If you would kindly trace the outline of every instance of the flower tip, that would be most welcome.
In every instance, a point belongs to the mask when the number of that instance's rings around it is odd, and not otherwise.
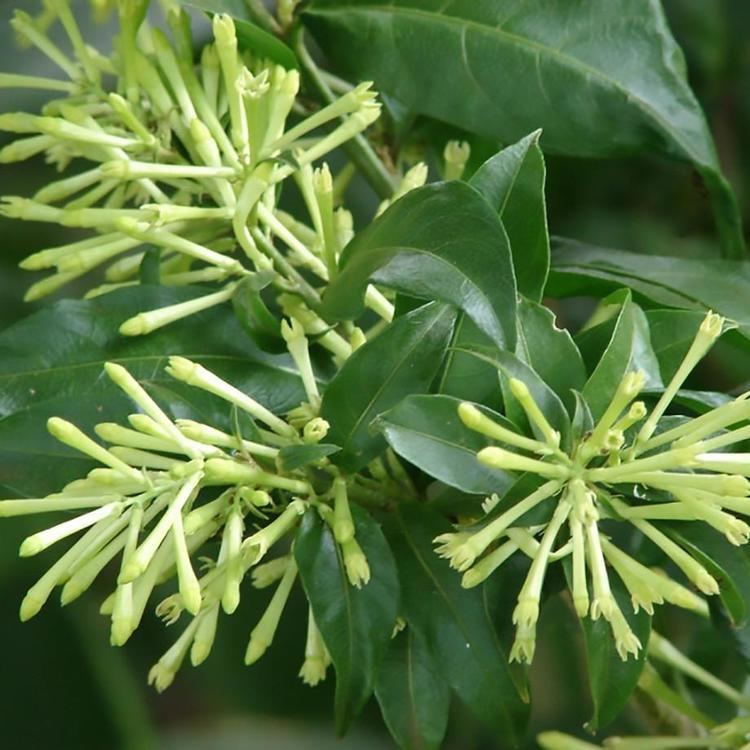
[[[269,644],[260,640],[252,634],[245,656],[244,662],[247,667],[258,661],[263,656],[267,649]]]
[[[130,618],[118,619],[112,621],[110,636],[110,644],[115,647],[120,647],[126,644],[134,631]]]
[[[725,318],[711,311],[709,311],[703,320],[700,326],[700,332],[711,339],[716,339],[721,335],[723,328]]]
[[[316,417],[308,422],[303,429],[303,442],[310,444],[314,444],[319,442],[326,437],[330,428],[330,425],[328,421],[320,417]]]
[[[137,554],[132,556],[130,560],[124,565],[117,580],[117,584],[121,585],[132,582],[145,572],[145,566],[137,558]]]
[[[461,402],[458,407],[458,414],[459,418],[464,425],[470,429],[475,429],[482,420],[482,415],[478,408],[469,402]]]
[[[154,686],[156,690],[160,693],[166,690],[172,683],[175,677],[175,671],[166,666],[161,662],[159,662],[150,669],[148,676],[148,684]]]
[[[639,421],[645,417],[647,413],[647,409],[643,401],[637,401],[632,404],[629,410],[628,415],[629,419],[633,421]]]
[[[520,627],[527,629],[533,627],[537,622],[539,615],[539,600],[534,598],[524,598],[519,598],[519,599],[512,616],[512,622]]]
[[[305,684],[311,687],[315,686],[324,680],[326,675],[326,664],[324,659],[320,655],[306,658],[299,672],[299,676]]]
[[[168,361],[168,365],[166,369],[167,373],[176,379],[189,383],[191,380],[198,366],[187,358],[176,356],[171,356]]]
[[[19,614],[20,622],[25,622],[31,619],[40,611],[46,600],[30,590],[24,598],[21,604]]]
[[[210,653],[212,648],[212,642],[202,639],[195,638],[191,648],[190,657],[191,664],[196,667],[203,663],[206,660]]]
[[[202,604],[202,599],[200,587],[197,580],[194,580],[194,585],[184,586],[180,594],[185,611],[194,616],[200,612]]]
[[[579,618],[584,618],[588,614],[590,606],[590,601],[588,595],[581,595],[577,596],[574,596],[573,599],[574,608]]]
[[[628,629],[628,631],[616,639],[615,647],[622,661],[627,661],[630,655],[637,657],[642,645],[640,641],[632,631]]]
[[[131,378],[126,368],[119,364],[114,362],[106,362],[104,365],[104,369],[109,378],[117,385],[120,385],[125,382],[130,382]]]
[[[74,601],[83,594],[87,587],[82,585],[76,577],[72,577],[63,587],[60,596],[60,602],[61,606],[66,606]]]
[[[238,607],[240,602],[240,593],[238,585],[227,586],[227,587],[223,594],[221,602],[222,608],[226,614],[230,615],[234,613]]]
[[[529,399],[530,395],[530,391],[524,382],[516,378],[509,378],[509,386],[513,395],[519,400]]]
[[[646,377],[643,370],[638,370],[636,371],[629,372],[623,377],[623,381],[622,383],[624,395],[630,398],[634,397],[641,391],[644,386],[646,381]]]
[[[333,193],[333,179],[328,165],[325,162],[321,167],[315,170],[313,174],[313,183],[316,193],[325,195]]]
[[[119,328],[119,333],[124,336],[137,336],[146,334],[150,332],[150,328],[148,324],[148,319],[143,314],[139,314],[125,321]]]
[[[35,555],[44,550],[46,546],[42,537],[38,534],[27,537],[20,546],[19,553],[19,557],[30,557]]]
[[[722,490],[720,494],[728,495],[738,497],[744,497],[750,494],[750,482],[746,477],[738,475],[726,475],[722,477]]]
[[[234,22],[231,16],[227,14],[216,14],[213,18],[212,26],[215,39],[217,44],[221,46],[236,45],[237,41],[236,36],[236,30]]]
[[[750,540],[750,527],[744,522],[739,519],[733,518],[728,522],[725,534],[726,538],[735,546],[741,546],[748,543]]]
[[[535,639],[532,637],[519,637],[517,636],[511,648],[508,661],[513,662],[531,664],[535,653]]]
[[[706,570],[701,568],[696,574],[694,582],[698,589],[703,593],[707,595],[718,595],[720,591],[719,585],[715,578],[709,574]]]
[[[462,588],[467,589],[473,588],[483,582],[487,578],[487,574],[483,571],[475,568],[471,568],[462,575],[461,584]]]

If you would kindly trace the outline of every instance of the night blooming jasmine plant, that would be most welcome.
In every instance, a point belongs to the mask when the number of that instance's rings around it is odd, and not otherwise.
[[[569,629],[594,712],[575,717],[581,737],[543,730],[537,742],[550,750],[750,747],[744,670],[724,668],[747,649],[750,566],[750,392],[699,391],[716,341],[747,350],[746,275],[740,215],[658,3],[561,9],[556,3],[396,1],[381,7],[357,1],[263,2],[92,1],[96,19],[117,24],[110,50],[87,41],[88,9],[69,0],[45,0],[40,9],[17,11],[10,23],[19,41],[47,59],[58,75],[0,74],[0,88],[48,91],[41,113],[1,112],[3,165],[42,160],[57,173],[31,196],[5,194],[0,209],[5,217],[56,226],[54,244],[28,253],[20,267],[43,274],[25,292],[30,302],[55,294],[58,300],[0,335],[0,450],[1,516],[42,516],[20,547],[20,557],[43,556],[43,572],[20,602],[20,620],[33,618],[56,596],[62,605],[95,597],[112,645],[121,647],[154,615],[179,633],[147,675],[161,693],[187,662],[196,667],[208,660],[228,616],[243,620],[245,665],[275,656],[284,612],[304,612],[295,648],[300,680],[313,687],[335,672],[335,727],[342,734],[374,693],[395,743],[413,750],[442,746],[453,694],[507,747],[522,744],[533,696],[529,682],[556,627]],[[550,254],[542,148],[594,157],[648,148],[692,164],[703,179],[719,228],[721,286],[691,261],[607,251],[560,238]],[[720,642],[726,653],[708,665],[685,634]],[[570,98],[597,102],[586,115],[567,109]],[[592,53],[602,35],[623,43]],[[639,19],[628,32],[620,15]],[[617,737],[601,730],[617,719]],[[259,606],[248,622],[245,601]]]

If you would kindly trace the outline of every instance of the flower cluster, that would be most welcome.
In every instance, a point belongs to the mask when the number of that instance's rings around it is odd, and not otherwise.
[[[233,18],[218,14],[213,17],[213,42],[204,46],[197,66],[194,62],[189,19],[175,2],[163,2],[172,38],[146,21],[147,0],[122,0],[117,3],[120,25],[111,59],[85,45],[68,0],[48,0],[42,20],[18,11],[11,23],[18,34],[52,60],[69,80],[0,74],[0,86],[47,89],[62,95],[46,104],[42,116],[23,113],[0,114],[0,129],[25,136],[0,149],[0,163],[24,161],[41,153],[62,172],[72,163],[89,162],[86,168],[43,187],[30,199],[7,195],[0,210],[5,216],[93,230],[93,237],[38,251],[21,262],[25,270],[55,270],[28,290],[27,299],[37,299],[106,264],[105,284],[89,290],[89,297],[136,283],[147,246],[157,248],[159,281],[164,285],[219,284],[219,289],[191,301],[141,314],[122,323],[123,335],[139,335],[231,299],[242,283],[256,290],[263,281],[313,307],[321,300],[317,287],[335,275],[338,255],[352,235],[352,215],[338,204],[352,170],[344,170],[336,181],[325,163],[316,169],[313,164],[364,130],[379,117],[380,107],[368,82],[352,89],[326,107],[309,113],[297,101],[300,79],[298,71],[259,60],[240,50]],[[293,177],[308,210],[310,225],[296,219],[277,206],[280,184]],[[56,20],[63,26],[75,54],[71,58],[50,39],[46,30]],[[368,289],[367,304],[387,320],[393,316],[392,304],[373,288]]]
[[[129,417],[129,426],[103,422],[94,429],[110,447],[105,447],[65,420],[52,417],[47,425],[53,437],[102,464],[84,478],[71,482],[60,492],[44,498],[0,501],[0,516],[56,512],[85,511],[23,540],[20,556],[32,556],[76,534],[84,532],[29,590],[19,612],[23,621],[37,615],[56,587],[61,586],[61,604],[67,604],[79,597],[114,560],[120,559],[116,590],[101,604],[101,612],[111,617],[111,642],[122,646],[139,625],[156,586],[176,578],[177,590],[158,605],[156,612],[171,624],[185,611],[193,617],[182,634],[151,671],[150,679],[160,691],[169,685],[189,651],[193,665],[201,664],[212,648],[221,609],[229,615],[238,607],[243,579],[250,572],[254,587],[278,586],[265,612],[251,634],[245,657],[247,665],[257,661],[270,645],[298,571],[288,541],[303,513],[315,509],[332,528],[351,584],[360,588],[370,580],[369,564],[357,540],[349,504],[349,491],[356,491],[356,479],[346,479],[325,459],[317,461],[314,480],[305,467],[285,472],[280,456],[285,447],[315,442],[325,436],[328,425],[317,416],[297,428],[197,363],[180,357],[171,357],[167,370],[176,379],[213,394],[257,421],[257,442],[190,420],[172,420],[122,365],[108,362],[105,373],[140,409]],[[324,678],[329,657],[311,612],[301,677],[312,686]],[[221,538],[217,557],[207,560],[207,570],[199,576],[190,560],[213,537]],[[269,561],[265,559],[273,547],[282,549],[281,555]]]
[[[671,426],[661,420],[682,384],[722,331],[724,319],[710,312],[705,318],[684,360],[650,412],[643,401],[635,401],[645,383],[643,372],[626,373],[597,423],[567,452],[560,447],[560,434],[553,428],[523,381],[510,379],[510,390],[523,408],[537,436],[530,438],[496,423],[472,404],[462,402],[458,414],[466,426],[506,446],[481,449],[476,458],[484,465],[508,471],[526,472],[538,479],[538,488],[508,508],[495,496],[485,504],[486,522],[478,529],[463,529],[436,537],[437,551],[462,573],[465,588],[479,584],[519,549],[532,561],[512,616],[517,628],[511,659],[532,661],[542,588],[549,563],[569,558],[572,601],[579,616],[602,617],[609,621],[620,657],[637,654],[641,646],[613,594],[609,576],[614,570],[630,593],[634,610],[641,608],[652,614],[654,605],[666,602],[697,611],[705,610],[705,600],[677,581],[640,563],[600,530],[599,521],[606,518],[630,524],[657,547],[704,596],[719,593],[719,584],[700,561],[659,526],[659,521],[702,521],[723,533],[732,545],[745,544],[750,537],[750,526],[734,514],[750,515],[750,454],[726,451],[750,436],[750,427],[728,428],[750,419],[750,401],[745,394],[696,418]],[[524,516],[549,500],[551,515],[546,522],[530,527],[523,525]]]

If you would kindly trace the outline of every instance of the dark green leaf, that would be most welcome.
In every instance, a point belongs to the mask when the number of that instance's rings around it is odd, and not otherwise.
[[[483,194],[493,207],[497,209],[509,238],[519,292],[534,300],[541,300],[550,264],[550,253],[544,189],[546,177],[544,158],[538,143],[542,131],[538,130],[499,152],[483,164],[468,182]]]
[[[581,394],[577,390],[574,394],[575,398],[575,407],[572,425],[572,438],[574,443],[580,440],[585,434],[593,429],[594,425],[594,421],[587,403]]]
[[[198,419],[232,432],[230,406],[215,397],[173,380],[163,371],[168,355],[179,354],[199,361],[277,413],[297,405],[305,395],[291,359],[262,353],[245,336],[228,306],[216,308],[143,337],[122,337],[117,331],[122,322],[138,312],[183,301],[206,293],[203,289],[138,286],[86,301],[64,301],[55,304],[10,327],[0,335],[0,484],[6,492],[27,494],[50,493],[88,467],[88,461],[55,441],[46,431],[46,419],[54,415],[70,419],[89,433],[96,422],[121,420],[135,408],[102,372],[105,361],[118,361],[143,382],[158,402],[175,416]],[[195,337],[196,329],[207,331],[207,336]]]
[[[750,263],[738,261],[678,258],[646,255],[588,245],[574,241],[557,238],[552,256],[553,272],[550,283],[552,287],[551,293],[565,295],[578,293],[587,286],[590,291],[590,279],[598,279],[610,287],[628,286],[644,297],[665,306],[704,311],[710,309],[736,322],[743,336],[750,337],[750,309],[746,303],[750,293]]]
[[[280,324],[278,319],[270,312],[261,295],[261,291],[270,283],[270,279],[261,275],[256,275],[245,280],[238,286],[232,298],[232,303],[236,314],[242,326],[256,343],[264,350],[274,353],[286,352],[286,346],[281,336]]]
[[[139,267],[139,276],[141,284],[150,285],[159,285],[161,281],[160,274],[161,248],[156,247],[147,248]]]
[[[292,445],[281,448],[279,455],[280,466],[283,471],[291,471],[310,464],[316,464],[326,457],[341,450],[338,446],[330,444],[316,444],[314,445]]]
[[[323,311],[336,318],[353,318],[362,310],[365,291],[368,281],[374,281],[415,297],[441,300],[452,304],[465,312],[498,345],[513,348],[516,332],[516,288],[507,236],[497,215],[475,189],[460,181],[432,184],[412,191],[399,200],[348,244],[341,258],[341,272],[325,294]]]
[[[434,478],[468,493],[484,494],[501,493],[516,479],[506,472],[488,468],[479,463],[475,456],[478,451],[490,444],[489,440],[465,427],[458,417],[457,410],[460,401],[451,397],[438,395],[411,395],[379,417],[376,423],[393,449],[404,458]],[[503,417],[487,409],[480,407],[490,417],[500,423],[515,429]]]
[[[620,713],[632,694],[645,664],[645,655],[651,628],[651,618],[643,609],[633,615],[629,599],[619,579],[612,578],[611,583],[613,592],[623,613],[642,646],[636,658],[630,655],[626,662],[622,660],[616,650],[611,628],[608,622],[602,617],[595,621],[588,617],[582,619],[581,624],[583,631],[592,700],[594,707],[593,714],[587,726],[594,731],[611,723]]]
[[[384,720],[395,741],[402,750],[439,750],[447,727],[450,700],[450,688],[441,675],[433,658],[411,627],[394,637],[378,673],[375,691]]]
[[[418,113],[433,116],[470,131],[511,143],[535,128],[543,127],[545,150],[581,156],[609,156],[648,150],[692,163],[703,176],[711,196],[727,256],[741,257],[744,252],[740,216],[731,189],[722,175],[706,120],[687,82],[684,58],[669,30],[658,2],[593,0],[584,4],[551,3],[540,0],[508,0],[498,3],[469,0],[397,0],[375,3],[370,0],[313,0],[302,17],[338,68],[355,80],[368,79]]]
[[[643,312],[631,299],[630,293],[619,293],[604,301],[603,306],[611,305],[616,314],[601,324],[585,331],[576,338],[582,352],[596,351],[604,333],[610,337],[581,393],[589,406],[594,420],[600,417],[610,402],[623,376],[629,371],[642,370],[646,376],[646,387],[657,388],[662,386],[657,359],[651,347],[648,324]]]
[[[371,430],[371,422],[381,413],[392,407],[407,395],[427,392],[439,369],[455,322],[455,311],[451,307],[437,303],[431,303],[397,319],[379,335],[354,352],[328,386],[323,397],[321,415],[331,426],[327,439],[343,448],[332,460],[349,471],[354,471],[366,464],[385,446],[385,439]]]
[[[389,547],[378,524],[364,511],[354,506],[353,512],[356,529],[356,538],[367,558],[373,577],[360,590],[351,586],[347,577],[341,552],[330,529],[320,518],[316,510],[310,510],[305,515],[295,541],[294,551],[302,582],[318,626],[331,656],[336,672],[336,687],[335,708],[337,733],[343,734],[372,693],[378,668],[388,648],[398,612],[399,586],[395,564]]]
[[[495,408],[501,408],[501,390],[496,367],[461,350],[472,349],[492,349],[492,340],[479,330],[470,318],[461,312],[457,319],[450,348],[446,356],[445,364],[436,389],[441,393],[466,400],[471,400]]]
[[[402,591],[402,610],[407,623],[421,637],[447,680],[461,699],[481,721],[493,730],[509,745],[517,745],[523,734],[529,708],[521,699],[511,677],[506,650],[499,639],[480,587],[468,590],[461,588],[460,576],[435,554],[432,541],[438,535],[450,530],[449,524],[432,509],[423,505],[402,505],[397,510],[388,529],[399,569]]]
[[[518,307],[519,332],[516,352],[517,356],[529,365],[560,398],[572,413],[574,401],[573,391],[581,391],[586,381],[586,371],[581,354],[567,330],[558,328],[555,324],[555,316],[549,309],[523,298]]]
[[[653,349],[658,359],[663,381],[668,382],[677,370],[694,339],[699,327],[705,316],[703,313],[683,310],[665,310],[660,309],[646,311]]]
[[[179,0],[184,5],[201,10],[211,14],[224,13],[232,16],[235,22],[238,44],[241,49],[250,51],[259,57],[264,57],[283,66],[288,69],[297,69],[299,65],[294,52],[278,38],[253,23],[252,18],[242,0]]]

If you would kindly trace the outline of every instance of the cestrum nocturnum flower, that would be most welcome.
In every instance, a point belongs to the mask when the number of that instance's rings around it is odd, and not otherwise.
[[[313,164],[367,128],[379,117],[380,106],[369,82],[358,85],[326,107],[295,117],[300,80],[298,71],[259,60],[240,49],[233,18],[220,14],[213,16],[213,41],[203,47],[198,64],[194,64],[189,19],[176,2],[162,2],[171,38],[145,18],[149,0],[121,0],[96,4],[101,13],[116,4],[120,24],[111,58],[85,44],[68,0],[48,0],[43,23],[18,10],[11,23],[19,36],[51,59],[68,80],[0,74],[0,87],[44,88],[60,96],[48,102],[39,116],[21,112],[0,115],[0,129],[22,136],[0,150],[0,163],[20,162],[41,154],[60,171],[84,161],[88,166],[41,188],[31,199],[6,195],[0,209],[8,217],[92,230],[92,237],[40,250],[20,263],[27,271],[55,270],[31,286],[25,298],[34,301],[105,265],[105,283],[88,291],[88,297],[136,284],[147,247],[157,247],[159,283],[169,286],[212,284],[218,288],[190,301],[142,313],[122,323],[123,335],[138,336],[230,300],[242,285],[264,272],[279,293],[294,294],[313,307],[320,299],[315,283],[325,283],[335,272],[337,256],[351,235],[351,215],[334,201],[332,176],[326,164],[316,169]],[[290,178],[297,184],[310,217],[311,227],[288,214],[276,205],[279,185]],[[387,319],[392,318],[392,305],[371,287],[366,303]],[[71,57],[49,38],[48,30],[58,20],[75,54]]]
[[[731,446],[750,438],[750,427],[731,428],[750,419],[748,393],[677,425],[661,421],[683,382],[722,332],[724,319],[708,312],[676,373],[650,411],[637,398],[646,382],[642,371],[626,372],[596,424],[566,451],[561,448],[560,435],[551,425],[525,382],[512,378],[508,386],[526,414],[536,436],[528,437],[497,423],[467,401],[459,406],[459,417],[467,427],[501,444],[481,449],[476,458],[487,466],[537,478],[536,490],[511,505],[495,497],[486,503],[487,517],[480,527],[470,526],[436,537],[437,551],[463,574],[464,587],[477,586],[519,549],[532,559],[512,617],[517,629],[511,659],[529,662],[533,659],[536,626],[546,572],[552,561],[569,560],[569,586],[577,615],[608,620],[621,658],[637,654],[641,647],[613,593],[610,576],[616,573],[631,596],[633,609],[653,613],[653,605],[665,602],[697,611],[705,610],[705,601],[686,585],[639,562],[599,528],[602,518],[629,524],[658,548],[703,596],[718,594],[719,583],[696,557],[665,531],[658,522],[702,521],[722,533],[730,544],[743,545],[750,539],[750,526],[738,516],[750,516],[750,454],[731,452]],[[531,527],[524,525],[525,515],[545,505],[549,510],[546,521]]]
[[[109,447],[103,445],[66,420],[54,417],[48,423],[49,432],[58,440],[102,465],[45,498],[0,501],[0,517],[53,512],[79,514],[24,539],[19,554],[32,556],[79,533],[79,537],[26,593],[19,614],[24,621],[36,615],[59,585],[62,605],[79,598],[114,560],[119,560],[116,590],[101,604],[101,612],[111,618],[111,642],[118,646],[125,644],[139,625],[156,585],[175,579],[177,590],[156,607],[157,614],[170,624],[185,612],[193,617],[179,638],[152,669],[148,679],[161,691],[169,685],[189,652],[192,665],[202,664],[212,649],[220,613],[233,614],[240,603],[241,585],[249,571],[255,588],[276,587],[267,609],[251,632],[244,662],[252,665],[270,646],[298,572],[288,546],[303,513],[314,508],[330,526],[351,585],[361,587],[370,580],[370,567],[357,539],[349,503],[349,482],[332,465],[318,462],[318,486],[314,488],[305,469],[282,471],[278,459],[283,447],[305,444],[305,433],[196,362],[173,356],[166,371],[178,380],[211,393],[247,415],[257,424],[258,442],[191,420],[172,420],[124,366],[111,362],[105,365],[106,375],[138,406],[127,426],[100,422],[94,431]],[[301,679],[311,686],[323,680],[330,657],[310,610]],[[214,536],[220,540],[219,551],[201,576],[190,560]],[[281,548],[280,556],[267,560],[272,548]]]

